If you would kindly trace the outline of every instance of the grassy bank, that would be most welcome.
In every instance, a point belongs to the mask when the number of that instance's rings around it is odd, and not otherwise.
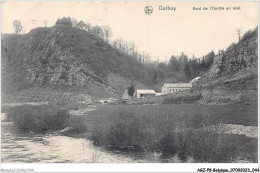
[[[14,122],[15,127],[21,130],[26,132],[30,131],[42,133],[50,131],[53,131],[62,129],[68,126],[70,117],[67,110],[60,107],[54,104],[52,105],[25,105],[10,107],[10,106],[5,108],[4,110],[7,115],[7,119]]]
[[[184,104],[183,107],[171,105],[135,106],[102,106],[92,115],[96,118],[91,127],[91,139],[97,145],[102,146],[108,149],[113,150],[146,152],[156,152],[160,154],[162,158],[173,157],[175,154],[180,159],[185,161],[189,156],[196,160],[196,162],[233,162],[240,159],[248,160],[253,162],[257,162],[257,139],[249,138],[241,135],[219,134],[208,131],[199,127],[212,124],[227,123],[231,122],[239,124],[245,124],[249,125],[248,122],[254,122],[258,115],[250,114],[244,115],[246,107],[238,107],[236,111],[228,107],[214,107],[206,109],[194,107],[197,105],[190,105],[191,108]],[[238,118],[243,115],[245,117]]]
[[[194,95],[190,94],[184,94],[180,95],[172,95],[170,98],[169,96],[164,98],[162,102],[162,104],[186,104],[184,103],[188,104],[195,103],[195,102],[201,100],[199,99],[203,99],[202,98],[201,94],[192,94]]]
[[[89,105],[88,103],[80,102],[60,102],[58,103],[50,103],[47,105],[32,105],[28,104],[20,105],[8,105],[2,106],[1,112],[6,114],[6,121],[13,121],[16,128],[22,131],[27,132],[32,131],[38,133],[52,132],[57,130],[61,130],[67,127],[71,127],[69,131],[65,131],[63,134],[70,136],[74,136],[86,132],[89,128],[89,118],[80,116],[70,115],[69,112],[71,110],[78,110],[87,108]]]
[[[247,126],[257,126],[257,105],[231,105],[227,106],[185,105],[177,104],[179,105],[98,105],[96,110],[86,115],[76,116],[78,115],[69,115],[65,107],[74,110],[82,109],[88,106],[84,104],[66,103],[47,105],[35,106],[29,105],[10,107],[6,107],[2,110],[7,114],[7,118],[13,121],[16,127],[26,132],[32,131],[41,133],[64,129],[66,127],[70,127],[70,130],[62,134],[77,137],[84,137],[93,141],[95,145],[103,147],[109,150],[122,152],[143,154],[148,153],[158,153],[162,159],[166,158],[170,158],[176,155],[181,160],[185,161],[191,156],[196,162],[233,162],[239,160],[245,160],[253,162],[257,162],[257,139],[240,135],[215,133],[202,127],[210,125],[214,125],[222,123],[227,124],[235,124]]]

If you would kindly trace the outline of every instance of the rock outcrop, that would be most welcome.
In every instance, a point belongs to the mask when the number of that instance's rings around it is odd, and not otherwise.
[[[90,32],[67,25],[56,24],[52,27],[45,27],[33,29],[28,34],[6,34],[2,35],[2,57],[1,70],[2,102],[8,103],[17,102],[58,101],[88,101],[109,98],[117,98],[122,96],[123,92],[135,78],[134,74],[139,74],[131,67],[136,65],[143,66],[136,60],[132,59],[118,51],[99,37]],[[117,77],[110,77],[109,73],[114,73]],[[128,79],[130,77],[134,78],[132,80]]]
[[[233,104],[237,103],[246,104],[257,104],[257,78],[258,74],[257,71],[258,49],[258,45],[257,28],[252,32],[246,33],[239,43],[233,44],[225,51],[220,51],[218,55],[214,58],[214,62],[211,68],[196,84],[192,89],[192,92],[201,93],[202,97],[199,103],[208,104]]]

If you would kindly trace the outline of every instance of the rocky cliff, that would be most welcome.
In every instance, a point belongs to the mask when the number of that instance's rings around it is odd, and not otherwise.
[[[108,44],[101,38],[89,32],[67,25],[61,24],[57,24],[52,27],[37,28],[32,30],[27,34],[20,35],[16,34],[8,34],[2,35],[1,81],[2,91],[2,102],[22,102],[45,101],[89,101],[104,98],[116,98],[123,95],[123,90],[127,88],[129,83],[135,79],[135,75],[139,71],[133,68],[142,69],[141,63],[123,54]],[[118,77],[111,77],[111,73],[116,74],[113,76],[120,76],[120,80]]]
[[[228,48],[224,51],[220,51],[218,55],[214,58],[214,62],[211,68],[195,85],[190,92],[201,93],[202,97],[199,103],[208,104],[233,104],[237,103],[248,104],[257,104],[257,78],[258,74],[257,70],[258,50],[258,38],[257,34],[258,31],[257,28],[253,31],[247,32],[237,44],[233,44]]]
[[[189,91],[170,94],[164,95],[157,97],[144,98],[131,100],[123,103],[126,104],[188,104],[192,103],[199,104],[221,104],[219,105],[228,104],[257,104],[258,94],[258,89],[257,85],[258,77],[257,65],[258,59],[258,30],[257,28],[253,31],[248,31],[237,44],[233,44],[225,50],[219,51],[219,54],[214,57],[214,62],[212,66],[209,71],[204,74],[193,86]],[[120,102],[114,104],[121,104]]]

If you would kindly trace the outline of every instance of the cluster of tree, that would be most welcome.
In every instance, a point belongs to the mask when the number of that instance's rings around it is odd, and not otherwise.
[[[111,45],[118,50],[123,53],[136,60],[137,60],[143,64],[147,64],[152,62],[149,54],[145,52],[140,52],[134,42],[130,42],[130,43],[120,38],[119,39],[115,39],[115,40],[111,42]]]
[[[133,42],[129,43],[121,39],[117,39],[113,41],[110,40],[112,32],[109,26],[93,26],[89,23],[85,23],[84,21],[78,21],[69,17],[67,18],[58,19],[55,25],[56,27],[60,27],[60,31],[66,33],[61,37],[57,36],[56,40],[64,50],[68,50],[74,54],[78,59],[82,59],[82,62],[91,65],[96,72],[106,74],[106,71],[109,71],[120,74],[134,80],[137,80],[151,86],[158,85],[165,82],[187,82],[196,76],[200,76],[210,68],[214,60],[215,53],[212,51],[199,59],[194,56],[190,58],[183,53],[179,55],[172,56],[168,62],[155,62],[150,60],[150,57],[148,53],[138,51],[137,47]],[[89,36],[91,33],[101,38],[93,42]],[[14,22],[17,29],[16,33],[19,33],[20,22]],[[104,54],[103,47],[109,47],[110,43],[110,48]],[[41,28],[45,31],[41,31],[44,35],[48,30],[48,28]],[[37,37],[42,34],[37,33]],[[133,88],[130,89],[134,92]],[[75,30],[76,28],[80,30]]]
[[[22,27],[23,29],[21,22],[17,20],[15,20],[13,21],[13,25],[15,33],[16,34],[18,34],[22,32]]]
[[[85,23],[84,21],[78,21],[75,19],[67,18],[57,19],[56,25],[65,25],[69,27],[80,28],[78,29],[84,30],[101,38],[107,43],[117,50],[122,53],[124,58],[118,59],[116,63],[108,62],[111,60],[107,59],[106,66],[112,71],[126,75],[134,80],[138,80],[148,85],[152,86],[166,81],[173,82],[187,82],[196,76],[200,76],[208,70],[211,66],[214,60],[215,54],[213,50],[203,57],[197,58],[194,56],[190,58],[182,52],[180,55],[172,56],[168,62],[154,62],[150,60],[150,57],[148,53],[138,51],[138,49],[134,42],[129,43],[121,39],[116,39],[112,42],[110,39],[112,32],[109,26],[93,26],[89,23]],[[111,66],[109,65],[117,63],[122,65]],[[97,63],[102,65],[102,62]],[[101,69],[104,67],[100,67],[100,71]]]
[[[101,26],[103,27],[96,25],[97,26],[92,26],[90,22],[86,23],[85,22],[81,20],[82,21],[75,20],[77,19],[72,19],[68,18],[69,21],[70,19],[72,23],[72,27],[75,27],[80,29],[83,30],[87,31],[93,34],[98,36],[103,39],[107,42],[109,43],[110,39],[112,35],[112,32],[110,27],[108,26]],[[64,20],[66,20],[66,18],[61,19]]]
[[[97,36],[101,38],[107,43],[108,43],[122,53],[141,62],[141,63],[146,64],[151,62],[149,54],[144,52],[139,52],[134,42],[130,43],[120,38],[113,41],[110,40],[112,36],[112,31],[110,27],[108,26],[92,26],[90,22],[85,23],[83,20],[79,21],[75,19],[69,17],[67,18],[63,17],[62,19],[58,19],[56,23],[56,25],[65,25],[71,27],[80,28],[78,29],[84,30]]]
[[[206,55],[197,59],[194,55],[191,59],[186,55],[183,53],[177,56],[172,56],[169,61],[170,62],[160,62],[162,63],[155,62],[144,64],[144,69],[142,74],[141,75],[142,80],[147,84],[153,86],[159,84],[159,88],[162,83],[167,82],[188,82],[192,79],[198,76],[202,76],[205,72],[209,70],[212,65],[214,60],[215,54],[212,50],[211,52],[210,52]]]
[[[17,20],[14,20],[13,23],[14,33],[17,34],[22,34],[20,33],[24,34],[25,32],[25,28],[26,28],[25,26],[27,25],[22,24],[21,21]],[[46,19],[44,21],[43,19],[44,27],[47,27],[48,22]],[[31,20],[30,23],[31,21],[34,25],[37,21],[35,20]]]
[[[135,89],[134,85],[132,85],[128,87],[128,94],[129,96],[133,96],[135,91]]]
[[[186,55],[182,52],[180,55],[181,56],[172,56],[169,62],[169,64],[170,72],[173,73],[178,74],[184,77],[185,78],[190,79],[200,75],[208,70],[212,65],[214,60],[215,54],[212,50],[211,52],[201,58],[196,58],[193,54],[193,56],[191,59]]]

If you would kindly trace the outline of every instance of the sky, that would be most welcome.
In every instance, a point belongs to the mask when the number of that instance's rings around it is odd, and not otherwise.
[[[152,60],[161,62],[169,60],[172,55],[179,55],[182,51],[190,57],[194,54],[197,58],[207,54],[212,50],[216,53],[221,49],[225,49],[232,43],[238,43],[238,37],[235,29],[240,28],[243,33],[258,26],[258,7],[257,2],[163,2],[65,2],[46,2],[2,2],[2,10],[1,33],[13,33],[14,31],[12,24],[14,20],[18,20],[22,23],[25,33],[29,32],[31,29],[44,26],[44,20],[47,20],[47,26],[53,26],[58,18],[69,17],[89,22],[93,25],[98,25],[100,26],[107,25],[111,27],[113,34],[112,39],[120,38],[128,42],[134,42],[140,52],[145,52],[150,54]],[[144,11],[145,6],[151,6],[154,12],[148,16]],[[225,10],[210,10],[210,6],[216,8],[224,6]],[[175,8],[175,10],[158,10],[162,7],[169,7]],[[201,10],[193,10],[193,7],[201,7]],[[239,7],[239,10],[232,10],[234,7]],[[205,6],[209,10],[202,10]],[[231,10],[227,10],[226,7],[231,7]]]

